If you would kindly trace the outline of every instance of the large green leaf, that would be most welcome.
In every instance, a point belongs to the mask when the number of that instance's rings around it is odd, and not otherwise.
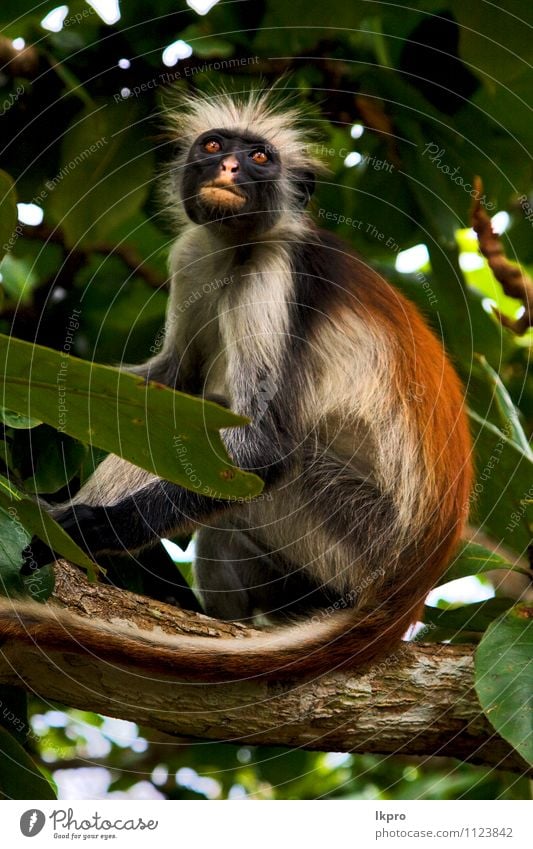
[[[441,243],[439,232],[429,231],[426,236],[430,257],[432,273],[430,283],[437,300],[435,311],[445,344],[467,383],[469,378],[473,351],[483,351],[491,360],[498,362],[506,353],[506,349],[510,344],[502,334],[502,329],[485,311],[482,306],[482,297],[467,286],[459,264],[459,252],[456,244]]]
[[[454,636],[458,631],[477,632],[483,632],[495,618],[499,616],[514,603],[509,599],[499,598],[492,598],[485,601],[472,603],[444,609],[426,606],[424,612],[424,622],[443,630]]]
[[[490,722],[502,737],[512,744],[529,763],[533,764],[533,604],[519,604],[512,608],[489,627],[476,652],[475,665],[475,687],[481,704]]]
[[[266,14],[253,46],[255,51],[278,56],[310,49],[323,40],[346,38],[353,32],[358,32],[361,18],[369,14],[369,5],[358,0],[349,3],[320,4],[318,15],[310,16],[310,8],[308,0],[293,0],[292,4],[281,0],[270,0],[266,7]]]
[[[477,356],[476,360],[491,389],[499,414],[502,428],[510,440],[533,462],[533,452],[523,428],[519,417],[519,413],[498,373],[494,370],[483,356]]]
[[[59,433],[46,424],[34,429],[16,432],[12,440],[11,455],[13,466],[24,480],[25,491],[52,494],[63,488],[78,472],[88,452],[87,446],[63,433]]]
[[[49,208],[57,223],[62,229],[69,245],[83,244],[85,247],[107,238],[110,231],[138,212],[147,196],[153,171],[153,163],[143,126],[137,122],[137,106],[126,102],[112,104],[106,103],[87,108],[77,115],[64,140],[61,165],[58,176],[46,186],[50,193]]]
[[[500,569],[517,571],[529,575],[527,571],[515,566],[505,558],[479,544],[470,542],[464,542],[459,549],[448,569],[438,582],[438,586],[466,577]]]
[[[0,726],[0,799],[39,800],[51,800],[56,799],[56,794],[51,784],[40,771],[32,759],[10,733]]]
[[[5,171],[0,170],[0,261],[11,248],[12,237],[17,224],[17,214],[16,197],[13,180]]]
[[[488,8],[484,3],[453,0],[452,5],[453,13],[457,20],[460,32],[459,49],[461,57],[473,73],[483,78],[490,90],[500,89],[502,81],[508,83],[530,66],[531,58],[531,29],[533,25],[533,8],[522,0],[505,0],[505,3],[493,4]]]
[[[4,509],[0,507],[0,593],[6,595],[23,593],[23,584],[20,572],[22,564],[22,552],[30,541],[30,535],[25,528]]]
[[[31,301],[33,290],[39,281],[30,261],[25,258],[20,259],[8,253],[3,259],[0,266],[2,277],[2,285],[7,297],[18,306],[27,305]]]
[[[216,497],[243,497],[257,495],[262,490],[262,481],[254,475],[237,469],[231,464],[218,429],[245,424],[247,420],[219,406],[173,390],[156,383],[146,383],[140,378],[106,366],[97,365],[42,347],[0,335],[0,361],[4,362],[2,377],[5,405],[22,413],[39,419],[78,439],[117,454],[159,476],[201,493]],[[58,385],[64,394],[58,397]]]
[[[4,726],[15,738],[22,746],[25,746],[30,728],[28,712],[28,693],[21,688],[3,684],[0,687],[0,725]]]
[[[99,567],[87,556],[53,518],[43,509],[42,505],[20,492],[4,477],[0,474],[0,505],[8,514],[16,528],[16,532],[21,538],[22,544],[22,530],[28,531],[30,536],[36,535],[58,554],[86,569],[91,580]],[[50,583],[50,577],[43,573],[40,580],[40,585],[30,586],[26,580],[24,586],[31,594],[40,597],[47,594]],[[22,591],[18,585],[12,588]],[[19,556],[18,564],[20,570],[21,560]],[[20,552],[26,546],[22,545]]]
[[[473,501],[472,512],[474,521],[489,532],[494,539],[503,543],[521,555],[530,543],[533,526],[533,514],[531,500],[531,483],[533,475],[533,464],[529,456],[510,438],[497,427],[470,410],[469,414],[472,433],[474,438],[476,478],[473,490]],[[506,433],[512,433],[510,424]]]

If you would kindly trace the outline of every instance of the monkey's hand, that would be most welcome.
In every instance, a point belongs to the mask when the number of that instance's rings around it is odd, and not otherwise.
[[[35,570],[39,569],[53,562],[56,558],[56,556],[50,547],[38,537],[34,536],[29,544],[22,552],[23,563],[21,572],[25,575],[30,574]]]
[[[113,508],[98,506],[79,504],[68,508],[55,517],[63,529],[77,544],[83,550],[94,560],[99,553],[106,552],[120,552],[128,548],[126,541],[122,541],[113,526],[112,519]],[[131,517],[133,523],[135,517]]]
[[[206,518],[229,508],[230,502],[212,498],[187,490],[180,486],[166,481],[159,480],[131,495],[126,494],[123,500],[107,506],[71,505],[55,516],[56,520],[78,545],[94,559],[98,554],[135,553],[153,544],[161,537],[170,536],[189,529]]]
[[[109,548],[109,541],[113,540],[118,548],[117,538],[105,516],[105,508],[96,508],[85,505],[78,505],[65,510],[54,518],[63,529],[92,559],[105,548]],[[59,556],[50,546],[35,535],[22,554],[23,558],[22,574],[28,574],[53,562]]]

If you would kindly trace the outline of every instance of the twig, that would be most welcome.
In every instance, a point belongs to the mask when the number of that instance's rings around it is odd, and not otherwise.
[[[483,184],[480,177],[474,177],[475,198],[471,213],[471,224],[477,235],[480,251],[487,260],[489,266],[495,278],[501,285],[505,294],[510,297],[520,300],[524,307],[524,313],[518,318],[513,320],[504,315],[499,310],[493,309],[502,325],[518,335],[524,334],[529,328],[533,327],[533,281],[523,269],[508,260],[500,237],[493,230],[490,218],[483,206],[480,199],[483,194]]]

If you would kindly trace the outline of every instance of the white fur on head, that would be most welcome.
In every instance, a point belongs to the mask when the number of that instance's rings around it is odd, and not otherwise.
[[[179,94],[167,121],[171,131],[187,150],[199,135],[212,129],[243,130],[261,136],[279,151],[287,167],[307,168],[315,172],[324,171],[324,165],[312,152],[313,141],[302,110],[287,105],[287,99],[281,101],[274,91],[251,90],[247,93],[231,94],[227,92],[215,92],[211,94]]]
[[[224,91],[190,94],[181,92],[176,95],[166,117],[167,126],[171,134],[179,144],[180,152],[174,160],[173,169],[174,178],[182,173],[192,144],[203,133],[216,129],[244,131],[260,136],[280,154],[282,169],[282,180],[287,191],[289,201],[291,193],[291,173],[297,169],[307,170],[316,175],[327,171],[325,165],[312,151],[316,142],[303,110],[287,105],[287,98],[281,100],[277,91],[252,90],[244,93],[233,94]],[[167,181],[166,190],[166,206],[172,208],[176,204],[175,185],[171,187]],[[182,220],[182,210],[178,210],[178,218]]]

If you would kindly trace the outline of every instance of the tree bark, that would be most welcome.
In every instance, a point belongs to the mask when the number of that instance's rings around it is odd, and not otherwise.
[[[115,667],[90,654],[62,653],[8,639],[0,651],[0,683],[22,686],[46,699],[143,724],[176,735],[244,744],[263,744],[331,751],[428,756],[449,756],[476,763],[522,772],[529,770],[518,754],[493,730],[481,710],[473,686],[473,646],[404,644],[394,655],[361,674],[346,672],[328,674],[311,681],[298,679],[279,681],[258,679],[214,685],[178,681],[170,672],[164,679],[151,676],[150,671],[127,663]],[[133,622],[147,629],[160,628],[172,634],[196,634],[215,638],[230,635],[243,640],[256,632],[240,624],[220,622],[196,613],[189,613],[113,587],[89,583],[77,568],[60,561],[56,566],[55,600],[82,617]]]

